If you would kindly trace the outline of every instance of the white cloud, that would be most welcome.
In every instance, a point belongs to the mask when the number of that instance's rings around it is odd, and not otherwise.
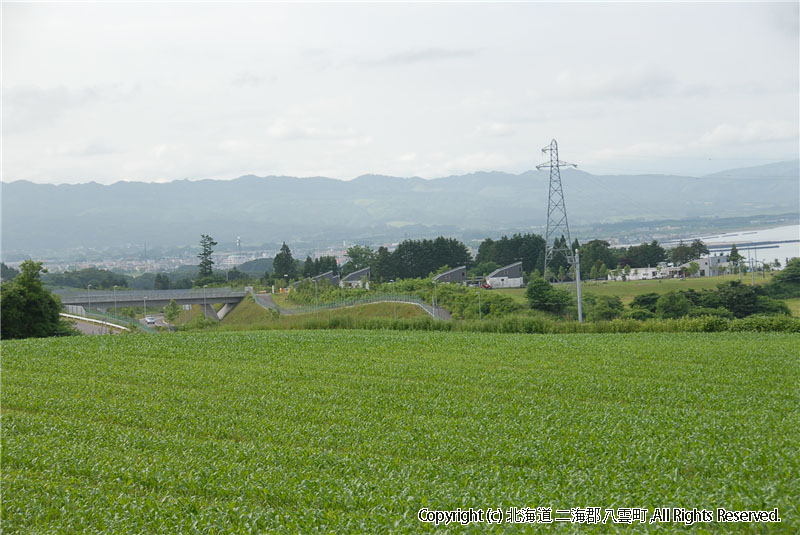
[[[417,159],[417,154],[412,152],[397,156],[394,160],[397,163],[404,164],[408,163],[413,162]]]
[[[787,121],[777,121],[753,120],[742,126],[723,124],[719,125],[709,132],[705,133],[700,139],[689,145],[714,147],[758,143],[763,143],[775,141],[786,141],[797,140],[800,135],[798,131],[797,124],[793,124]]]
[[[753,3],[562,4],[532,3],[399,4],[249,3],[231,4],[88,3],[79,10],[60,4],[7,4],[3,24],[3,176],[49,182],[97,179],[233,178],[239,174],[319,174],[345,179],[371,172],[426,176],[494,169],[522,172],[539,162],[538,148],[554,137],[562,142],[566,160],[582,164],[594,159],[653,158],[655,171],[667,158],[684,161],[686,170],[719,154],[731,158],[745,146],[752,157],[796,155],[800,70],[796,4],[785,8]],[[531,21],[549,21],[532,29]]]
[[[635,100],[677,96],[688,97],[708,94],[709,89],[703,83],[690,83],[679,80],[675,74],[664,69],[655,69],[647,67],[627,67],[611,72],[607,71],[595,72],[587,71],[580,74],[570,71],[562,71],[557,74],[553,88],[549,93],[550,97],[578,99],[610,99]]]
[[[740,152],[743,145],[756,146],[763,143],[792,142],[796,145],[800,137],[796,124],[785,121],[754,120],[742,125],[721,124],[706,132],[699,137],[682,143],[669,143],[647,142],[637,143],[621,148],[608,148],[595,151],[588,155],[590,159],[610,160],[631,158],[652,159],[681,157],[688,158],[701,156],[707,159],[717,152],[726,156],[730,150]]]
[[[55,87],[16,87],[3,91],[3,102],[4,130],[12,133],[51,125],[57,122],[63,114],[72,109],[83,107],[98,101],[102,98],[101,91],[97,87],[70,88],[62,86]]]
[[[503,137],[514,135],[517,131],[515,126],[504,122],[493,122],[479,127],[476,131],[476,135],[480,136]]]
[[[271,76],[264,76],[245,71],[240,73],[233,78],[232,83],[234,86],[242,88],[255,88],[261,86],[266,83],[271,83],[276,81],[277,77],[273,75]]]
[[[451,49],[432,47],[430,48],[405,50],[397,52],[375,59],[362,60],[361,63],[366,65],[381,66],[404,65],[425,62],[471,58],[479,54],[479,50],[473,49]]]

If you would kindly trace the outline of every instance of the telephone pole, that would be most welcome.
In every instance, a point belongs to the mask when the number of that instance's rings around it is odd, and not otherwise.
[[[570,166],[577,168],[577,165],[558,160],[558,144],[554,138],[550,144],[542,149],[543,154],[550,153],[550,161],[536,166],[537,171],[543,168],[550,168],[547,220],[546,234],[545,238],[546,248],[543,276],[547,277],[547,266],[556,253],[562,254],[570,265],[575,265],[575,258],[571,248],[572,247],[560,175],[560,167]],[[556,246],[554,241],[562,236],[566,241],[560,245]]]

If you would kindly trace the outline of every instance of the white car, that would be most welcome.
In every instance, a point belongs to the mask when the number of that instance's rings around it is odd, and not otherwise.
[[[155,318],[155,317],[149,315],[145,317],[145,320],[148,325],[154,325],[156,321]]]

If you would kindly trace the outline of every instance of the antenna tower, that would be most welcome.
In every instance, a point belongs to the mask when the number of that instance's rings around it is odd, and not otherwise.
[[[536,166],[537,171],[543,168],[550,168],[547,222],[545,241],[546,247],[543,276],[546,276],[547,266],[556,253],[564,255],[570,265],[575,265],[575,256],[571,248],[571,242],[559,168],[569,166],[577,168],[577,165],[558,160],[558,143],[553,139],[550,144],[542,149],[543,154],[550,153],[550,161]],[[566,240],[565,245],[556,247],[554,241],[563,236]]]

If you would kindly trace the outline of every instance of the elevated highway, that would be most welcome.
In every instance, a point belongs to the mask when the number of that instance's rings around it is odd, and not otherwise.
[[[203,307],[205,317],[220,320],[241,301],[248,292],[243,290],[235,291],[230,288],[207,288],[205,289],[175,290],[119,290],[113,291],[79,290],[57,290],[53,292],[60,297],[62,305],[98,309],[104,311],[111,311],[116,308],[135,307],[152,307],[153,312],[167,305],[173,300],[179,305],[198,305]],[[214,310],[213,305],[218,303],[224,303],[223,308],[218,312]]]

